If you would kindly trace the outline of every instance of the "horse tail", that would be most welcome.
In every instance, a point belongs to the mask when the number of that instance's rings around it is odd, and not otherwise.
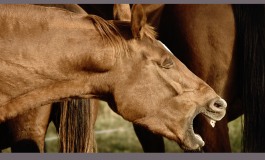
[[[94,145],[95,147],[94,140],[94,129],[93,131],[94,123],[94,117],[93,112],[94,106],[90,106],[90,100],[88,99],[72,99],[70,100],[61,102],[59,108],[60,115],[59,120],[59,128],[60,148],[61,152],[67,153],[76,152],[81,152],[86,153],[91,152],[95,152]]]
[[[244,118],[243,143],[243,152],[265,152],[265,106],[265,40],[265,10],[264,5],[233,5],[233,9],[235,18],[236,26],[236,57],[238,57],[239,72],[239,84],[240,82],[242,87],[241,90],[242,106],[244,114]]]

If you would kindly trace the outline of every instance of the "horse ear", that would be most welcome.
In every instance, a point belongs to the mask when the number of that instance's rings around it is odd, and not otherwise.
[[[131,14],[130,5],[128,4],[114,4],[113,9],[113,14],[114,20],[129,21],[131,20]]]
[[[134,4],[132,8],[131,25],[131,30],[134,38],[138,39],[142,39],[143,35],[143,28],[146,23],[147,20],[145,12],[142,5],[140,4],[135,4],[135,6]]]

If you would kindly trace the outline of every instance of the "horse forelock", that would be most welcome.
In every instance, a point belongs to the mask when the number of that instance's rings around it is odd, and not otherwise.
[[[150,39],[152,40],[156,40],[157,38],[157,32],[156,32],[154,27],[150,25],[146,24],[145,24],[143,28],[142,27],[143,31],[144,36],[145,36]]]
[[[120,32],[121,32],[121,28],[119,28],[119,26],[128,27],[126,28],[130,29],[130,22],[124,21],[107,21],[100,17],[95,15],[87,15],[86,17],[93,22],[94,25],[99,33],[103,39],[113,47],[118,55],[119,55],[122,53],[127,54],[128,52],[128,46],[124,37]],[[154,40],[156,40],[157,36],[157,34],[154,28],[154,27],[151,26],[147,24],[145,24],[142,29],[143,35],[145,37],[153,41]]]

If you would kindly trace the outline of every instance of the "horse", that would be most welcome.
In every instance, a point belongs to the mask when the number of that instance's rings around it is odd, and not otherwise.
[[[96,15],[82,15],[59,9],[30,5],[0,5],[1,25],[0,37],[1,43],[1,72],[0,117],[0,123],[14,117],[28,110],[69,98],[97,98],[107,102],[113,111],[120,115],[126,120],[145,127],[154,132],[177,142],[183,148],[191,150],[202,147],[205,143],[200,136],[193,131],[192,122],[196,115],[202,113],[211,121],[221,120],[226,112],[226,102],[215,93],[213,89],[187,69],[161,42],[155,39],[155,33],[152,28],[146,24],[146,18],[141,5],[133,5],[131,22],[113,21],[106,21]]]
[[[263,71],[265,67],[264,42],[264,30],[265,26],[264,21],[264,5],[187,5],[177,4],[175,5],[144,5],[147,16],[151,25],[158,28],[159,39],[194,73],[208,84],[220,95],[227,101],[229,107],[226,116],[219,122],[217,122],[214,129],[210,126],[203,116],[197,116],[194,121],[195,132],[201,135],[206,143],[202,150],[205,152],[231,152],[227,123],[244,114],[243,148],[242,151],[247,152],[265,152],[263,135],[265,134],[264,125],[264,97],[265,75]],[[137,135],[143,147],[146,152],[164,152],[163,139],[159,136],[155,135],[138,126],[136,129]]]

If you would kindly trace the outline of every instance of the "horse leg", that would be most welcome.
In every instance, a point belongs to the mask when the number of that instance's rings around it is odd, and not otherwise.
[[[89,150],[93,153],[97,152],[97,146],[94,130],[95,123],[97,118],[98,110],[98,109],[100,105],[100,101],[99,100],[91,99],[90,100],[90,113],[89,111],[91,118],[91,122],[89,122],[90,133],[89,140],[90,144],[89,146]]]
[[[36,109],[31,110],[22,115],[20,115],[14,118],[7,121],[7,124],[11,134],[12,134],[12,138],[11,151],[14,152],[44,152],[44,146],[45,136],[49,122],[49,119],[51,108],[50,104]]]
[[[134,130],[140,142],[144,152],[165,152],[165,147],[163,139],[163,137],[155,134],[144,128],[138,125],[134,124],[133,123]]]
[[[5,149],[9,147],[10,147],[11,143],[11,138],[12,138],[10,134],[9,129],[6,122],[4,122],[0,124],[0,152]]]

